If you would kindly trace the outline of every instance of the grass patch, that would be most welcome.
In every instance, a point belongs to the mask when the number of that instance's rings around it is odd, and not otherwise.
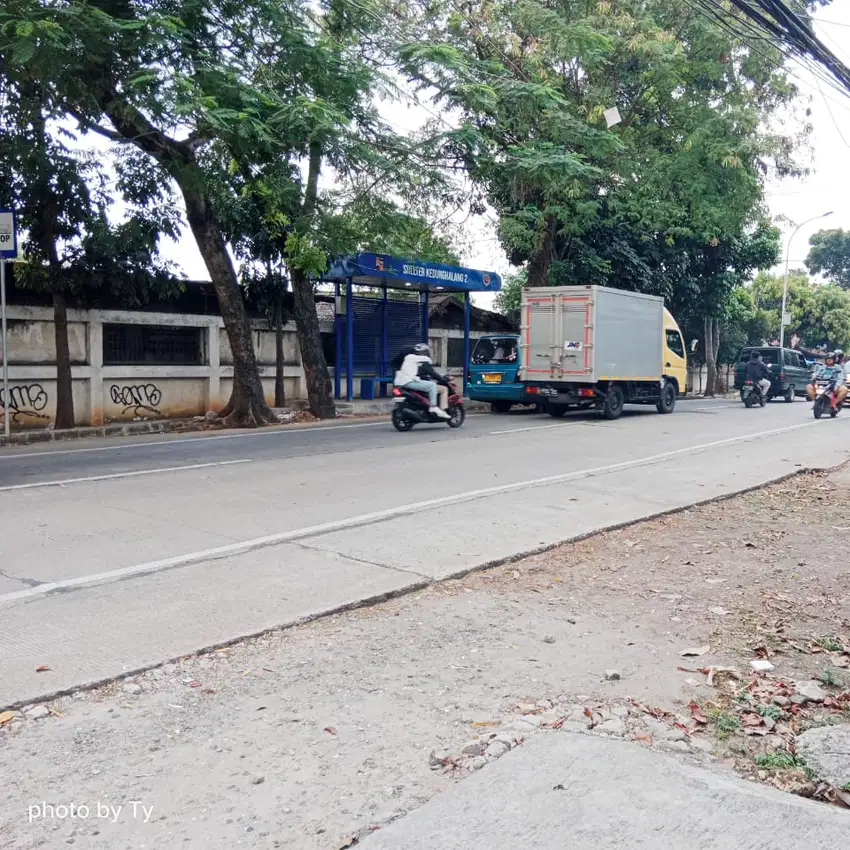
[[[826,686],[833,687],[837,686],[839,682],[836,672],[833,668],[827,666],[821,671],[820,678],[821,683]]]
[[[707,717],[714,725],[716,733],[719,738],[726,738],[738,731],[741,727],[741,721],[739,717],[731,712],[716,709],[707,713]]]
[[[757,754],[755,758],[755,763],[760,769],[771,772],[794,769],[802,767],[805,763],[796,756],[788,752],[780,751],[775,751]]]
[[[782,712],[779,706],[773,705],[763,705],[758,707],[758,713],[763,717],[768,717],[775,721],[779,721],[782,716]]]
[[[827,635],[816,639],[814,643],[824,649],[831,652],[840,652],[843,648],[843,644],[836,637]]]

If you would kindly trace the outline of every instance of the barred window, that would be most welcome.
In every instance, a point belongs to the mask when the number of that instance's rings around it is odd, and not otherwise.
[[[202,327],[179,327],[144,325],[116,325],[104,325],[103,334],[103,365],[140,365],[151,364],[174,365],[203,365],[204,361]]]

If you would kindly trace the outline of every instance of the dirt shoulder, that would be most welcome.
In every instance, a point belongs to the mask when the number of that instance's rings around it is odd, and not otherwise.
[[[841,803],[841,794],[822,783],[797,752],[798,735],[808,728],[850,723],[850,568],[845,552],[850,536],[850,475],[804,476],[742,497],[608,534],[375,606],[170,664],[137,678],[0,719],[0,772],[6,797],[0,815],[0,845],[18,850],[74,844],[88,848],[336,848],[408,811],[533,735],[591,732],[632,739],[803,793]],[[765,661],[774,669],[756,674],[750,662]]]

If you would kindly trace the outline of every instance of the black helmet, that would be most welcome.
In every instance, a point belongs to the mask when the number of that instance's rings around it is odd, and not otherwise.
[[[756,361],[761,359],[761,354],[758,350],[753,350],[750,354],[750,358],[752,361]]]

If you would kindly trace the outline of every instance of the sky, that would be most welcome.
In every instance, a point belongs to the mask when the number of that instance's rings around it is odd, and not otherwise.
[[[778,218],[783,231],[782,261],[774,271],[782,272],[791,234],[800,223],[831,211],[831,216],[803,225],[790,244],[790,267],[801,267],[808,252],[808,238],[822,228],[850,228],[850,93],[842,93],[818,78],[801,64],[790,63],[789,70],[801,93],[798,109],[811,108],[811,122],[809,175],[799,178],[767,181],[767,199],[771,214]],[[462,251],[461,260],[463,265],[504,275],[512,270],[495,236],[495,214],[491,212],[467,224],[468,241]],[[815,14],[815,29],[822,41],[850,67],[850,0],[836,0]],[[411,102],[406,105],[383,103],[379,106],[384,118],[397,130],[415,131],[441,110],[419,94],[420,105]],[[206,269],[190,234],[185,233],[181,241],[165,243],[163,252],[189,279],[209,279]],[[494,295],[485,293],[472,296],[478,306],[491,307]]]

